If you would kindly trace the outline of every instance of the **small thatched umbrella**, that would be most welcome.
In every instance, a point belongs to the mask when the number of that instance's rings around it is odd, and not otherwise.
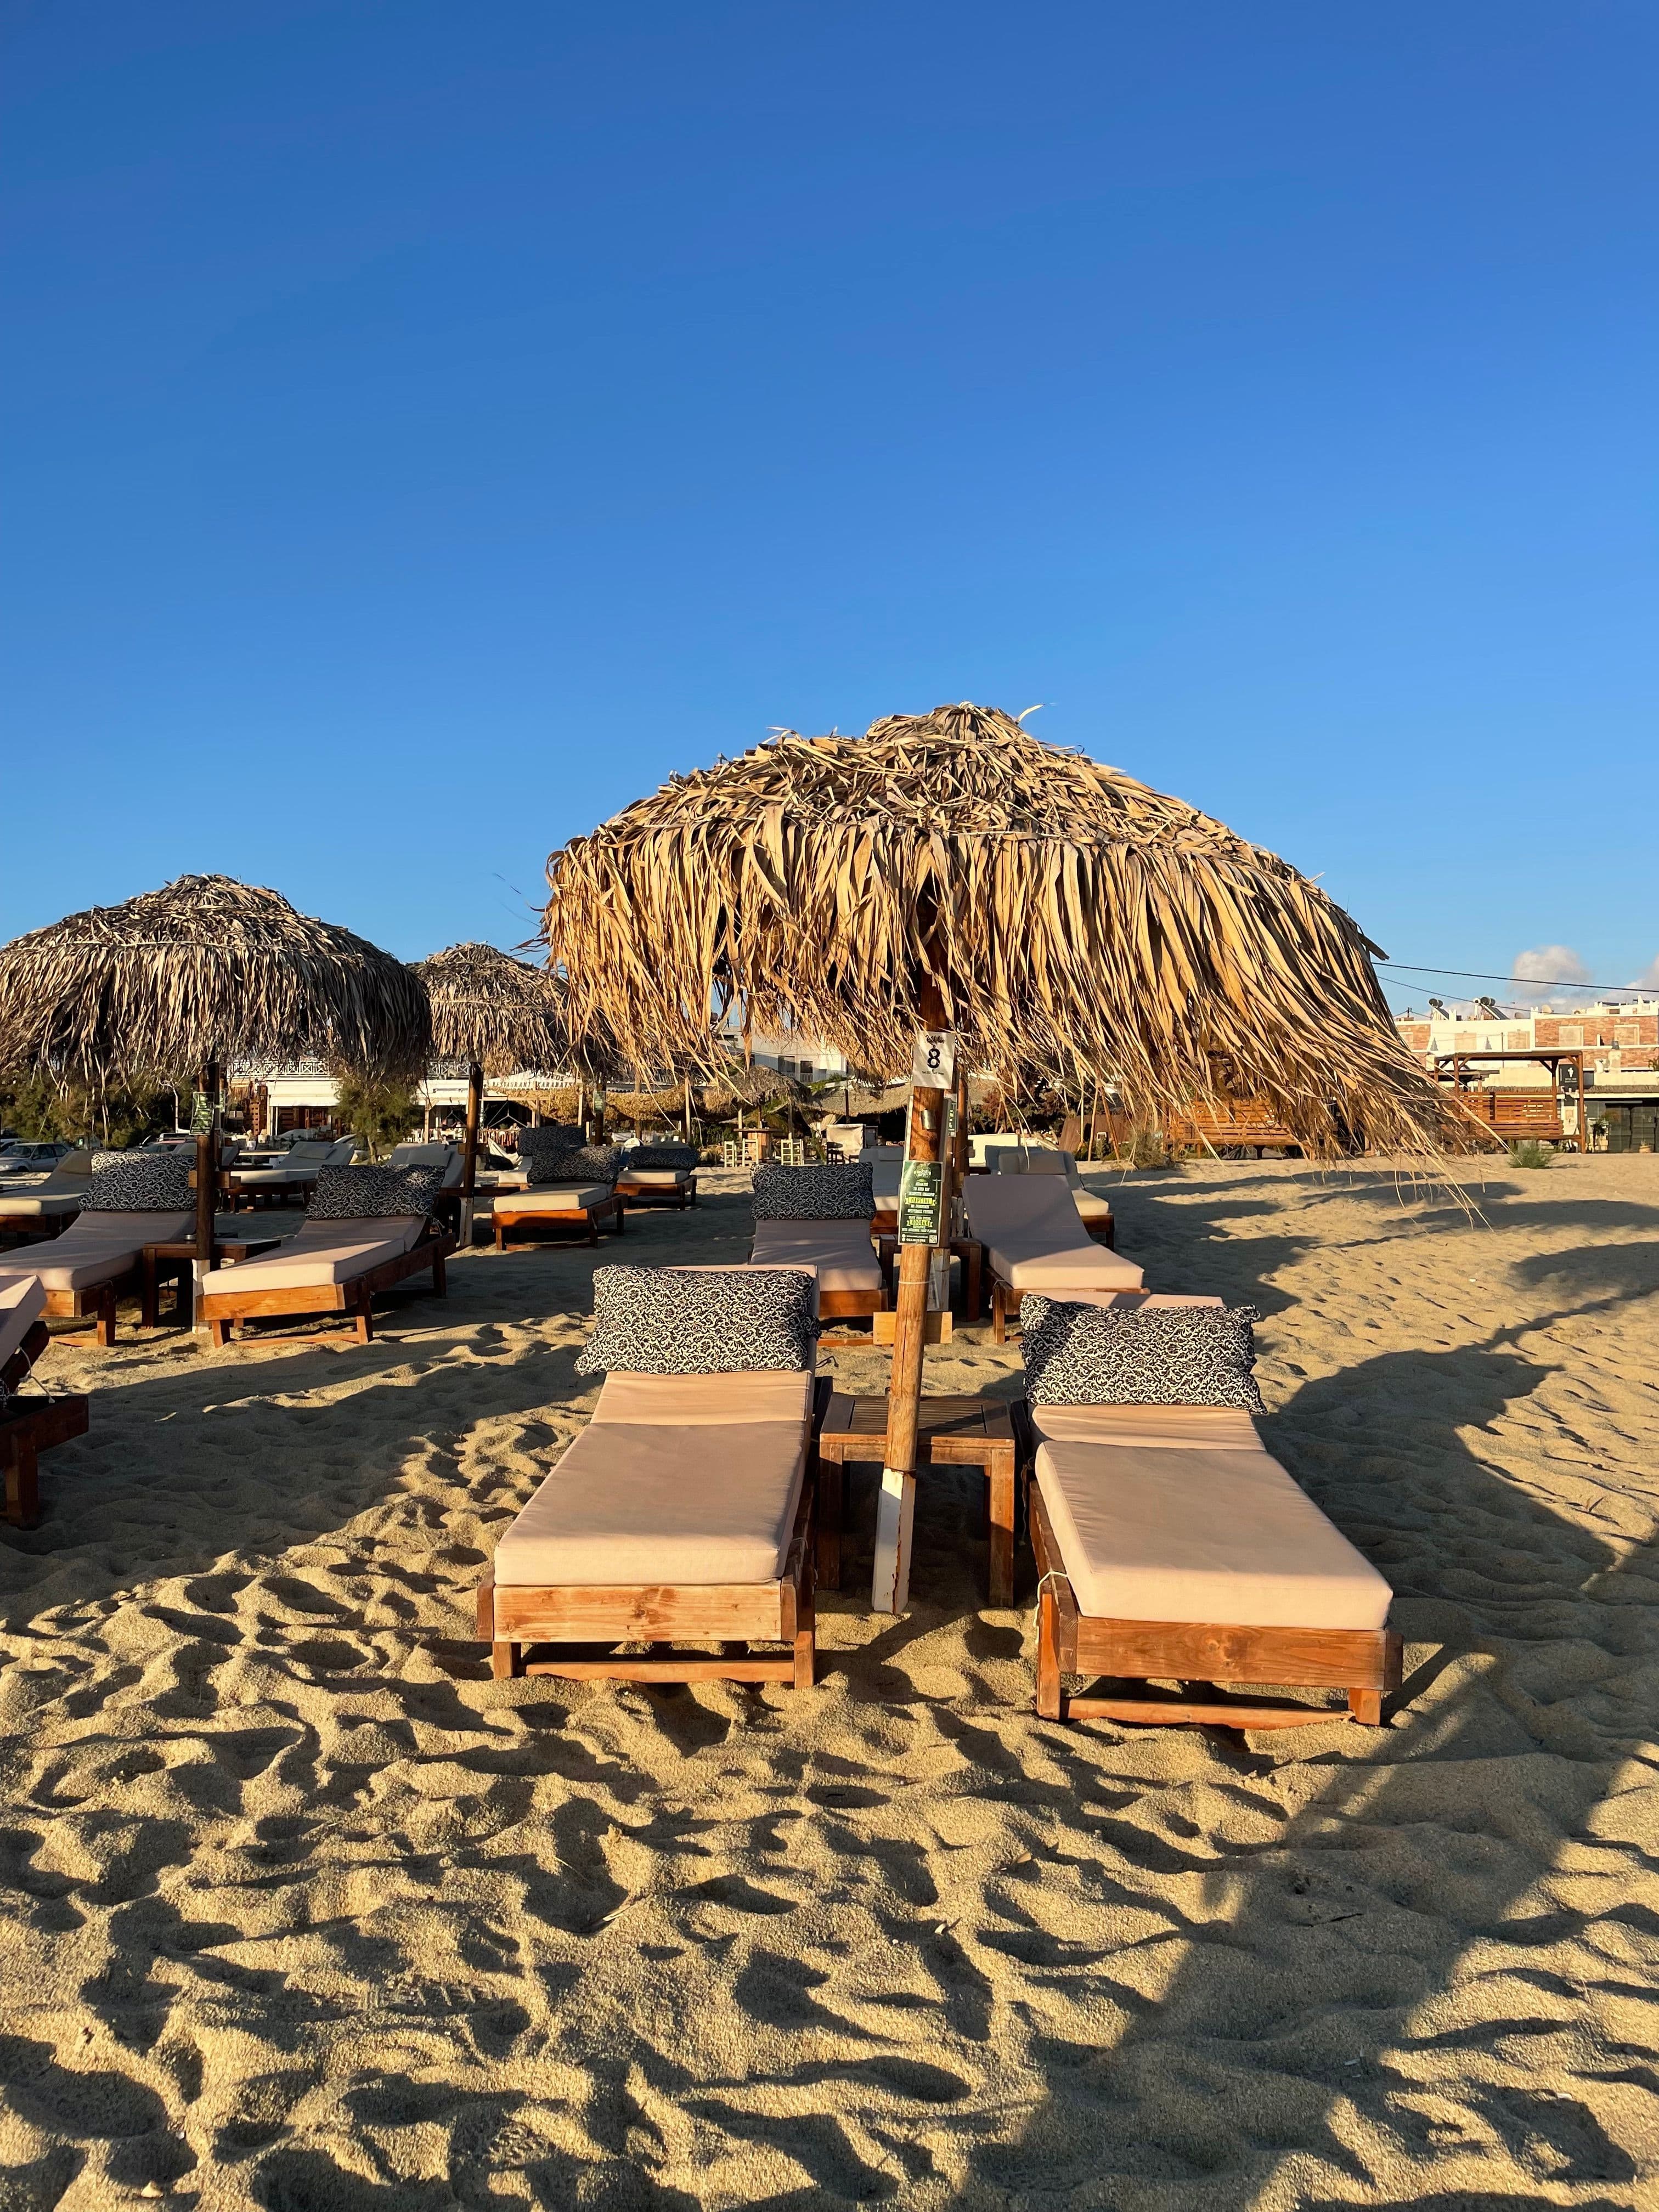
[[[1262,1097],[1314,1156],[1337,1149],[1336,1106],[1349,1129],[1372,1144],[1432,1156],[1442,1123],[1434,1090],[1401,1044],[1370,967],[1374,948],[1343,911],[1292,867],[1188,805],[1091,760],[1042,744],[1006,714],[964,704],[878,721],[862,738],[785,736],[711,769],[678,778],[550,859],[544,926],[552,956],[570,975],[573,1020],[606,1019],[628,1054],[645,1060],[696,1051],[714,1009],[750,1031],[817,1033],[862,1066],[908,1066],[917,1030],[955,1030],[958,1062],[1006,1081],[1112,1079],[1126,1101],[1153,1118],[1200,1099]],[[929,1249],[905,1246],[889,1411],[887,1494],[902,1501],[878,1573],[902,1594],[925,1319]],[[910,1119],[911,1161],[939,1158],[942,1095],[919,1085]]]
[[[0,1065],[101,1083],[115,1077],[196,1073],[210,1108],[198,1133],[198,1267],[211,1266],[218,1153],[217,1100],[221,1072],[231,1060],[315,1057],[382,1079],[412,1078],[424,1066],[430,1047],[430,1017],[425,990],[403,963],[346,929],[301,915],[278,893],[218,876],[187,876],[114,907],[88,909],[0,945]]]
[[[530,1069],[550,1073],[564,1068],[570,1054],[562,984],[557,977],[485,944],[465,942],[431,956],[415,968],[430,998],[434,1052],[439,1058],[465,1061],[469,1068],[460,1233],[464,1250],[471,1240],[479,1129],[485,1075],[500,1076]]]

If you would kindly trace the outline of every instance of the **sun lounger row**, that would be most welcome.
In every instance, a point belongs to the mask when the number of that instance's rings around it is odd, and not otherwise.
[[[1388,1627],[1389,1587],[1263,1448],[1248,1403],[1167,1403],[1177,1384],[1254,1402],[1247,1312],[1228,1313],[1217,1300],[1128,1296],[1119,1307],[1031,1298],[1024,1319],[1030,1406],[1020,1407],[1038,1592],[1036,1709],[1045,1717],[1278,1727],[1328,1719],[1326,1705],[1227,1692],[1225,1683],[1340,1689],[1353,1717],[1375,1725],[1400,1678],[1401,1638]],[[503,1535],[477,1604],[478,1627],[498,1675],[538,1673],[641,1680],[813,1680],[813,1582],[838,1582],[838,1548],[815,1521],[817,1439],[830,1395],[814,1378],[817,1282],[806,1270],[754,1265],[745,1269],[601,1269],[595,1273],[595,1333],[578,1367],[606,1376],[594,1417]],[[783,1654],[665,1650],[732,1642],[787,1645]],[[1066,1695],[1066,1672],[1116,1678],[1104,1691]],[[1141,1391],[1152,1402],[1090,1402],[1096,1389]]]

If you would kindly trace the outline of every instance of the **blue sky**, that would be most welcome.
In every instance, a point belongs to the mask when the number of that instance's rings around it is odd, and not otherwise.
[[[1595,980],[1627,981],[1659,956],[1650,830],[1659,788],[1656,510],[1659,16],[1632,4],[1287,5],[641,4],[11,0],[0,14],[6,317],[0,937],[196,869],[242,875],[414,957],[461,937],[523,938],[548,851],[679,769],[744,748],[779,724],[814,731],[961,697],[1042,712],[1032,727],[1194,801],[1315,874],[1397,958],[1505,973],[1523,947],[1560,948]]]

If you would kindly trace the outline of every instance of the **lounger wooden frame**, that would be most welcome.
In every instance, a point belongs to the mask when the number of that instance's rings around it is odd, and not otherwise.
[[[512,1249],[507,1231],[516,1227],[520,1231],[517,1243],[523,1249],[544,1240],[521,1233],[527,1227],[580,1225],[586,1232],[582,1241],[592,1247],[598,1246],[601,1221],[607,1222],[618,1236],[626,1232],[625,1210],[620,1196],[613,1195],[585,1207],[557,1212],[544,1210],[515,1210],[510,1203],[504,1206],[498,1196],[492,1209],[495,1249],[499,1252]]]
[[[809,1462],[782,1574],[775,1582],[725,1585],[559,1586],[497,1585],[491,1577],[477,1592],[477,1632],[491,1647],[492,1672],[499,1680],[524,1674],[673,1684],[712,1680],[786,1682],[799,1689],[813,1686],[816,1665],[811,1444]],[[790,1650],[770,1656],[610,1655],[526,1659],[526,1646],[629,1643],[671,1643],[785,1642]]]
[[[115,1344],[118,1304],[123,1297],[143,1297],[143,1277],[141,1262],[136,1257],[132,1267],[111,1280],[79,1290],[46,1290],[46,1316],[53,1319],[94,1322],[97,1345],[105,1349]]]
[[[683,1211],[699,1203],[694,1170],[685,1183],[672,1185],[641,1182],[630,1179],[625,1173],[619,1177],[616,1188],[617,1197],[633,1206],[656,1205],[672,1206]]]
[[[1339,1717],[1332,1709],[1289,1700],[1232,1697],[1219,1687],[1227,1681],[1345,1690],[1351,1717],[1364,1724],[1381,1725],[1384,1698],[1399,1690],[1403,1641],[1393,1630],[1346,1631],[1227,1624],[1116,1620],[1082,1613],[1065,1570],[1039,1486],[1027,1477],[1028,1519],[1039,1580],[1036,1710],[1044,1718],[1102,1717],[1127,1723],[1267,1729],[1324,1723]],[[1068,1695],[1061,1680],[1066,1672],[1097,1679],[1182,1683],[1182,1692]]]
[[[88,1431],[89,1401],[85,1395],[65,1394],[10,1401],[0,1412],[0,1470],[3,1471],[5,1520],[13,1527],[33,1529],[39,1521],[39,1453]],[[9,1392],[26,1379],[33,1361],[50,1345],[50,1334],[42,1321],[36,1320],[0,1373],[0,1383]]]
[[[236,1326],[248,1319],[271,1316],[322,1315],[336,1312],[351,1316],[351,1328],[342,1333],[361,1345],[371,1342],[374,1332],[372,1304],[374,1297],[408,1278],[430,1269],[434,1295],[447,1296],[446,1260],[454,1248],[451,1237],[429,1227],[417,1244],[355,1279],[337,1284],[297,1285],[244,1291],[223,1291],[206,1295],[203,1301],[203,1317],[208,1323],[215,1346],[224,1346]]]

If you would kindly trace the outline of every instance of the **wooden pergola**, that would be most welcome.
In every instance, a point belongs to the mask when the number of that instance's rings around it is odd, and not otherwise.
[[[1450,1085],[1458,1103],[1498,1140],[1507,1143],[1532,1139],[1557,1144],[1567,1139],[1561,1071],[1572,1069],[1577,1127],[1572,1136],[1581,1152],[1588,1151],[1588,1105],[1585,1082],[1585,1053],[1581,1049],[1536,1048],[1522,1049],[1460,1050],[1436,1054],[1433,1063],[1436,1080]],[[1486,1091],[1467,1075],[1469,1066],[1511,1062],[1541,1064],[1550,1068],[1552,1113],[1547,1117],[1525,1110],[1534,1098],[1533,1091]],[[1471,1102],[1477,1098],[1492,1102],[1490,1113],[1477,1109]]]

